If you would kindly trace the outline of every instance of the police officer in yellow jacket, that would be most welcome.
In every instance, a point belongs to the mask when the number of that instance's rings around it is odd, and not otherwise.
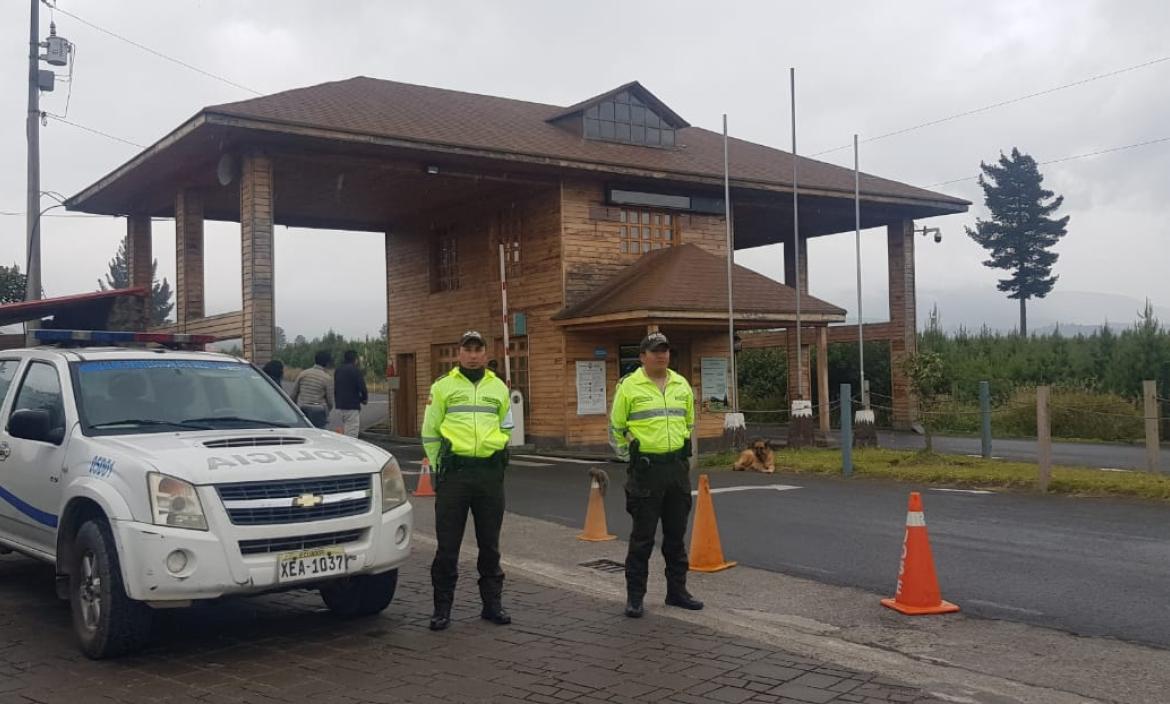
[[[468,331],[461,337],[457,366],[434,382],[431,388],[421,434],[425,452],[436,472],[435,522],[438,547],[431,569],[435,611],[430,620],[430,630],[445,630],[450,624],[450,615],[458,573],[458,559],[469,509],[472,514],[479,553],[478,558],[479,586],[483,607],[481,617],[500,625],[510,624],[511,618],[501,603],[504,574],[500,565],[499,538],[504,511],[504,474],[507,464],[507,448],[512,428],[508,387],[486,368],[486,343],[480,332]]]
[[[636,619],[644,614],[643,601],[646,590],[649,558],[653,551],[657,524],[661,519],[663,534],[662,553],[666,563],[667,593],[665,604],[693,610],[703,609],[703,603],[690,595],[685,585],[689,564],[683,539],[692,504],[689,472],[690,438],[694,428],[694,401],[692,389],[684,378],[670,369],[670,345],[664,334],[652,333],[643,340],[640,347],[641,368],[620,379],[615,393],[611,415],[611,444],[620,457],[629,461],[626,487],[627,509],[634,521],[626,560],[627,597],[625,615]]]

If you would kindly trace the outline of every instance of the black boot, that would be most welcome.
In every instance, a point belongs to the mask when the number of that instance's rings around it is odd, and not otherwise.
[[[644,615],[643,596],[639,595],[629,594],[627,599],[627,603],[624,612],[627,617],[634,618],[640,618]]]
[[[690,610],[701,610],[704,606],[703,602],[695,598],[687,591],[685,587],[678,587],[668,591],[665,601],[665,605],[678,607]]]
[[[482,618],[498,625],[509,625],[512,621],[511,616],[503,607],[499,596],[484,599],[483,606],[481,613]]]
[[[453,599],[449,598],[445,595],[436,595],[434,601],[434,611],[430,619],[429,626],[430,630],[435,631],[446,630],[450,624],[450,619],[451,607]]]

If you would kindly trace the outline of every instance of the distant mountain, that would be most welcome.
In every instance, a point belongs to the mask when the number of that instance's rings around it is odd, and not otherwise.
[[[1046,298],[1028,301],[1028,326],[1031,333],[1052,332],[1058,324],[1064,335],[1089,334],[1107,323],[1115,330],[1127,328],[1136,322],[1146,301],[1122,295],[1094,292],[1068,291],[1055,291]],[[1018,303],[986,289],[965,288],[944,290],[920,290],[918,294],[918,314],[920,327],[924,325],[933,306],[937,305],[942,327],[950,332],[956,330],[961,326],[977,332],[984,324],[995,331],[1008,332],[1018,327]],[[1166,302],[1153,301],[1155,316],[1166,325],[1170,325],[1170,308],[1157,304]]]
[[[1077,291],[1056,291],[1044,299],[1029,301],[1027,310],[1029,330],[1035,333],[1050,332],[1059,324],[1062,333],[1071,336],[1080,333],[1089,334],[1107,323],[1115,330],[1128,328],[1136,322],[1145,304],[1145,300],[1118,294]],[[952,289],[919,289],[917,296],[919,328],[926,326],[932,308],[937,305],[942,328],[950,333],[963,327],[970,331],[978,331],[985,325],[993,331],[1010,332],[1018,327],[1018,303],[991,289],[976,287],[960,287]],[[849,323],[855,323],[855,292],[851,289],[826,289],[812,291],[814,295],[847,308]],[[880,322],[886,320],[887,301],[883,298],[867,296],[865,303],[865,322]],[[1170,327],[1170,292],[1162,299],[1152,299],[1155,315],[1165,327]]]
[[[1089,336],[1101,330],[1103,325],[1058,324],[1054,324],[1035,329],[1030,329],[1030,333],[1037,335],[1050,335],[1058,330],[1064,337],[1075,337],[1079,335]],[[1128,327],[1128,325],[1120,325],[1116,323],[1111,323],[1110,326],[1115,332],[1124,327]]]

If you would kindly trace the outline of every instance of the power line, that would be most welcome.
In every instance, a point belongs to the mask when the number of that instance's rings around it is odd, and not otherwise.
[[[1105,73],[995,103],[951,115],[861,140],[863,144],[901,135],[906,133],[999,108],[1111,77],[1170,61],[1170,56],[1166,56]],[[850,148],[852,143],[811,154],[814,157]]]
[[[131,146],[141,149],[145,149],[145,146],[117,136],[71,121],[59,116],[47,113],[41,113],[46,117],[100,136]]]
[[[1068,156],[1041,162],[1037,165],[1048,165],[1097,156],[1166,142],[1170,142],[1170,136],[1121,146],[1104,149],[1092,152]],[[979,175],[975,175],[931,184],[923,187],[928,189],[978,179]]]
[[[260,92],[219,75],[210,72],[165,54],[86,20],[55,5],[55,10],[84,24],[94,29],[134,46],[155,56],[236,88],[257,95],[263,95]]]

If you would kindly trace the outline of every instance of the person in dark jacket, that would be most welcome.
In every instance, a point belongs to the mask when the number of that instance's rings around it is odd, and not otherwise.
[[[262,369],[271,379],[279,385],[283,382],[284,365],[280,360],[274,359],[266,363]]]
[[[347,350],[343,357],[343,364],[338,367],[334,374],[334,396],[337,409],[340,415],[345,435],[352,437],[358,437],[360,429],[360,407],[368,403],[368,393],[363,371],[357,365],[358,354],[353,350]]]

